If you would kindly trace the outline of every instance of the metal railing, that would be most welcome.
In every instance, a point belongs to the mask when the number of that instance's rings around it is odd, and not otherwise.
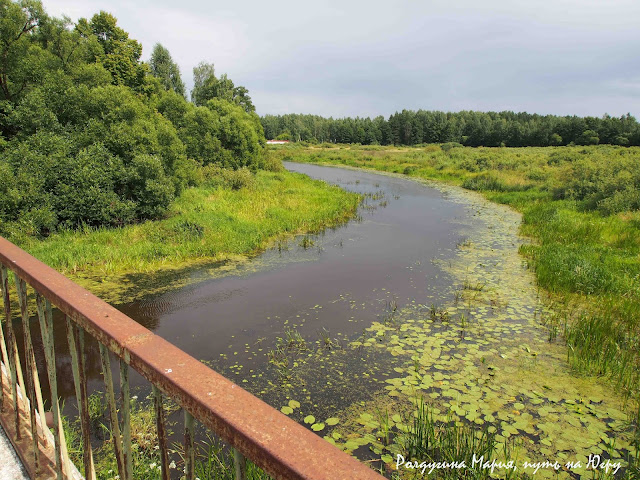
[[[58,390],[52,307],[59,309],[66,317],[66,331],[83,442],[83,467],[86,478],[95,480],[96,476],[91,440],[87,387],[85,335],[98,341],[114,450],[120,480],[132,479],[132,455],[129,368],[133,369],[152,384],[162,479],[170,479],[165,399],[170,399],[184,409],[184,471],[187,479],[194,479],[194,433],[196,420],[233,448],[236,478],[245,479],[245,457],[274,477],[286,479],[381,479],[377,473],[155,334],[0,236],[0,284],[4,306],[3,326],[0,330],[1,362],[0,421],[22,460],[31,478],[81,478],[81,474],[69,460],[62,423]],[[36,311],[35,319],[40,325],[51,402],[52,432],[46,425],[46,415],[30,331],[31,311]],[[20,357],[12,313],[9,277],[10,270],[13,274],[23,334],[23,361]],[[119,360],[120,395],[117,403],[110,358],[113,354]],[[28,287],[35,292],[30,298]]]

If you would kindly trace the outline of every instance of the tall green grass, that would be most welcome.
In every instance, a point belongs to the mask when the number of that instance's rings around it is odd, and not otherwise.
[[[413,470],[416,478],[464,479],[475,480],[500,477],[507,479],[523,477],[516,475],[516,469],[506,468],[499,466],[492,472],[490,468],[481,468],[484,462],[490,463],[494,460],[508,466],[510,461],[517,465],[509,446],[505,445],[500,450],[494,433],[490,433],[487,428],[480,430],[470,425],[453,422],[439,422],[434,419],[433,414],[423,399],[419,399],[413,421],[407,433],[403,435],[401,442],[405,461],[430,464],[465,464],[464,468],[449,467],[443,468],[434,468],[432,472],[423,474],[419,469],[408,469],[396,460],[403,478]]]

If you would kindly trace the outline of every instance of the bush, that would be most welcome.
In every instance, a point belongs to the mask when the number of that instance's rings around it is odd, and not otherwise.
[[[463,145],[459,143],[455,142],[449,142],[441,145],[441,148],[444,152],[448,152],[453,149],[463,147]]]
[[[101,145],[94,145],[83,150],[76,156],[65,157],[60,163],[60,175],[52,190],[53,203],[58,214],[60,225],[64,227],[76,227],[83,224],[94,226],[111,225],[122,225],[131,221],[136,218],[136,207],[135,202],[124,198],[123,194],[127,173],[121,159],[112,155]]]
[[[592,210],[599,209],[603,214],[608,214],[631,210],[639,210],[640,204],[640,158],[634,157],[623,157],[614,161],[606,160],[598,155],[591,158],[583,158],[573,164],[571,169],[567,171],[566,177],[554,191],[554,198],[564,198],[583,201],[585,208]]]
[[[255,178],[251,171],[246,168],[242,168],[237,170],[223,168],[217,165],[208,165],[202,169],[203,179],[203,183],[208,186],[213,187],[231,188],[233,190],[238,190],[242,188],[253,188],[255,182]]]
[[[285,170],[281,160],[270,150],[266,150],[261,157],[259,164],[259,168],[267,171],[276,172],[280,172]],[[289,157],[290,161],[292,159]]]
[[[131,200],[135,202],[135,210],[138,218],[150,219],[157,218],[164,214],[174,197],[174,186],[172,180],[166,176],[162,167],[162,163],[159,158],[149,155],[139,155],[134,158],[131,165],[128,170],[127,187],[127,195]]]
[[[481,191],[507,191],[505,184],[499,179],[493,175],[489,174],[482,174],[467,179],[463,181],[462,187],[470,190]]]

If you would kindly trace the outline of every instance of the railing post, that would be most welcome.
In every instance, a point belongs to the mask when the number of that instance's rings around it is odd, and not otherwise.
[[[11,317],[10,312],[10,301],[8,289],[8,282],[6,268],[0,264],[0,289],[2,293],[4,312],[4,316],[9,322]],[[8,375],[10,375],[10,367],[8,354],[2,325],[4,322],[0,320],[0,347],[2,355],[2,360],[5,366]],[[4,412],[4,389],[0,387],[0,412]],[[0,385],[3,385],[2,376],[2,371],[0,367]],[[9,378],[8,385],[12,385]]]
[[[132,450],[131,441],[130,408],[131,403],[130,394],[129,380],[128,365],[124,360],[120,360],[120,374],[121,396],[123,420],[123,443],[124,457],[123,464],[125,472],[124,480],[132,479]]]
[[[246,480],[246,459],[238,450],[234,448],[233,450],[234,456],[234,463],[236,476],[236,480]]]
[[[3,289],[3,296],[8,346],[8,364],[10,371],[11,379],[11,389],[13,404],[15,428],[17,439],[21,440],[20,425],[20,421],[18,397],[18,388],[20,388],[23,398],[26,398],[26,394],[17,348],[11,315],[11,308],[8,283],[8,273],[6,268],[3,264],[0,268],[1,278]]]
[[[194,480],[195,476],[194,459],[194,418],[186,409],[184,412],[185,421],[184,448],[184,454],[185,470],[186,480]]]
[[[153,393],[156,415],[157,435],[158,433],[159,448],[161,464],[161,476],[162,480],[169,480],[170,477],[169,472],[168,451],[167,444],[167,433],[165,423],[165,418],[163,404],[162,394],[156,385],[153,385]]]
[[[100,353],[104,379],[109,407],[110,416],[111,432],[118,469],[120,479],[128,480],[125,474],[125,468],[122,451],[122,439],[120,430],[114,391],[111,368],[110,364],[109,351],[102,343],[99,343]]]
[[[15,274],[15,280],[22,320],[25,351],[25,367],[27,375],[27,398],[24,399],[29,411],[33,453],[36,473],[39,469],[39,454],[38,437],[36,417],[36,394],[35,379],[37,376],[37,371],[34,376],[35,366],[35,360],[33,354],[33,347],[31,341],[29,319],[27,301],[27,292],[26,283]],[[44,421],[44,414],[41,419]]]
[[[85,473],[85,477],[89,480],[96,480],[96,476],[91,444],[90,437],[90,425],[87,394],[86,387],[86,375],[84,365],[84,345],[83,336],[84,332],[79,328],[75,334],[76,327],[68,316],[66,317],[67,329],[67,335],[72,364],[72,368],[77,401],[81,424],[81,428],[83,440],[83,458]]]
[[[36,292],[36,301],[41,333],[44,348],[45,360],[50,388],[52,409],[54,426],[54,441],[56,461],[56,472],[58,480],[62,480],[63,476],[63,469],[68,475],[69,471],[68,459],[63,449],[65,445],[66,447],[64,433],[62,427],[57,388],[56,361],[54,343],[54,335],[52,314],[50,302],[42,297],[40,293]],[[47,428],[44,418],[40,418],[43,423],[43,428]]]

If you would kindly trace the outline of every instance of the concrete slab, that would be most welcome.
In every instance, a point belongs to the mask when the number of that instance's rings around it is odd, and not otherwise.
[[[0,478],[4,480],[30,480],[10,441],[5,434],[4,430],[0,425]]]

